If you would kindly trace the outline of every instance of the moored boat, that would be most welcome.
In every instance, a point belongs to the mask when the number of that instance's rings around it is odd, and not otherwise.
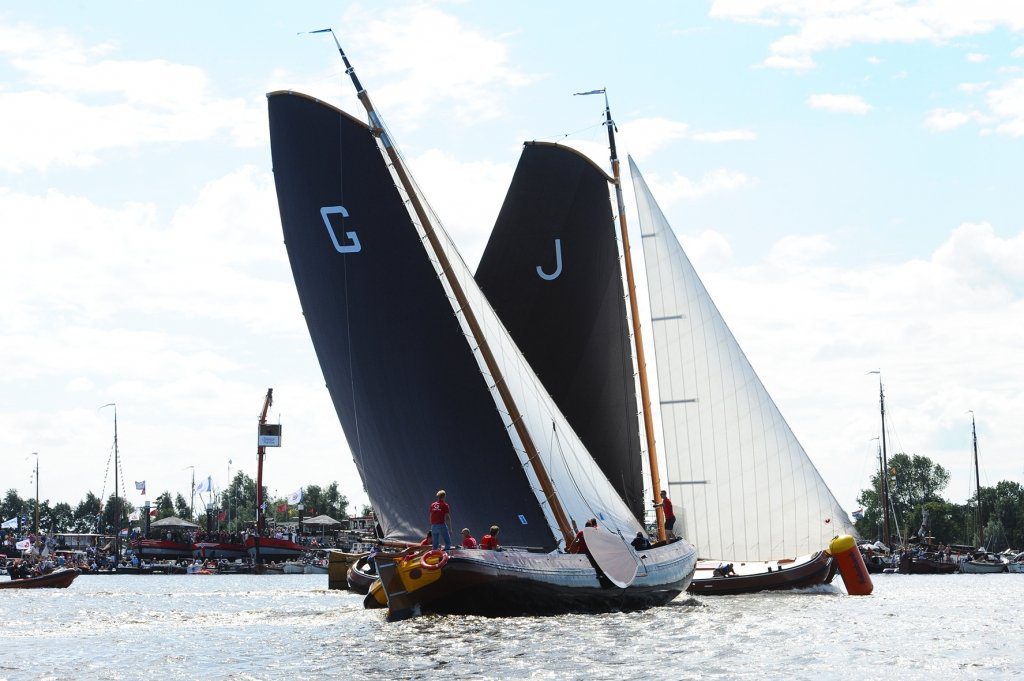
[[[245,542],[245,548],[250,558],[256,560],[257,554],[261,560],[282,561],[301,557],[305,551],[304,547],[290,540],[270,537],[263,537],[249,536]]]
[[[239,543],[217,542],[198,542],[193,545],[193,557],[204,560],[208,559],[219,560],[223,559],[232,560],[248,558],[249,554],[244,544]]]
[[[978,552],[972,557],[966,557],[959,563],[959,572],[967,574],[993,574],[1007,572],[1007,563],[1003,561],[1000,557],[994,554],[983,552]]]
[[[137,539],[130,542],[130,548],[141,558],[146,559],[177,560],[188,560],[193,558],[193,545],[187,542],[156,539]]]
[[[76,569],[59,569],[44,575],[19,579],[13,579],[5,581],[0,581],[0,589],[56,588],[67,588],[75,579],[79,574]]]

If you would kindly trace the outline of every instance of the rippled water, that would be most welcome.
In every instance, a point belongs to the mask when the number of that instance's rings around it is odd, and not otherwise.
[[[327,575],[229,576],[82,576],[67,590],[0,590],[0,679],[42,678],[169,679],[190,678],[281,679],[350,678],[427,678],[442,672],[450,678],[552,678],[627,679],[653,675],[660,679],[709,678],[1005,678],[1024,675],[1024,630],[1020,613],[1024,598],[1024,575],[876,576],[873,597],[849,597],[836,585],[800,592],[724,597],[680,598],[667,607],[640,613],[501,619],[462,617],[425,617],[395,624],[384,623],[382,611],[364,611],[361,596],[326,589]]]

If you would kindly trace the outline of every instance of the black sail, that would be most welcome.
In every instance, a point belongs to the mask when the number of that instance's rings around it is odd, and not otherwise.
[[[472,352],[368,126],[330,106],[298,93],[269,94],[270,131],[275,180],[286,246],[305,318],[326,383],[368,495],[389,538],[418,541],[428,527],[427,507],[439,488],[447,489],[456,529],[468,525],[478,535],[492,523],[500,523],[505,544],[552,547],[553,537]]]
[[[644,499],[638,412],[634,383],[634,370],[615,227],[609,195],[609,178],[595,164],[570,148],[544,143],[527,143],[476,273],[477,282],[552,397],[604,473],[636,518],[643,519]]]

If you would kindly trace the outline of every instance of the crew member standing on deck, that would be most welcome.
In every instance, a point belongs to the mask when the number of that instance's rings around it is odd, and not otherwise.
[[[432,547],[434,550],[438,549],[442,538],[444,539],[444,551],[451,551],[451,542],[449,528],[447,523],[450,521],[450,506],[445,502],[446,494],[445,490],[438,490],[436,501],[430,504],[429,513],[429,518],[431,526],[432,542]]]
[[[675,521],[674,513],[671,501],[667,496],[667,492],[661,489],[660,496],[662,500],[661,504],[656,504],[655,507],[662,507],[664,513],[665,527],[668,538],[674,538],[675,536],[673,529]]]

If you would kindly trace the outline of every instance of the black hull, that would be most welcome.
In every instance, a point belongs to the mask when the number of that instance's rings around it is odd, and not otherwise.
[[[957,572],[959,567],[956,563],[948,562],[925,558],[917,558],[909,556],[905,556],[900,560],[899,567],[899,573],[904,574],[953,574]]]
[[[737,595],[767,591],[788,590],[816,586],[829,582],[834,575],[832,557],[822,550],[806,562],[795,566],[762,573],[724,577],[694,578],[688,590],[690,594],[709,595]]]
[[[377,574],[369,568],[365,558],[361,558],[351,565],[347,573],[346,579],[348,587],[352,591],[359,594],[364,595],[368,593],[371,586],[377,578]]]
[[[696,562],[695,549],[683,541],[643,552],[648,557],[643,563],[647,571],[626,588],[617,587],[607,580],[585,555],[565,554],[530,554],[523,552],[453,551],[450,560],[435,580],[420,587],[409,588],[409,583],[400,577],[400,568],[392,558],[377,559],[379,574],[388,597],[388,619],[394,621],[424,613],[485,616],[491,617],[555,615],[573,613],[595,613],[642,610],[667,604],[690,586]],[[412,573],[424,573],[419,568]]]

